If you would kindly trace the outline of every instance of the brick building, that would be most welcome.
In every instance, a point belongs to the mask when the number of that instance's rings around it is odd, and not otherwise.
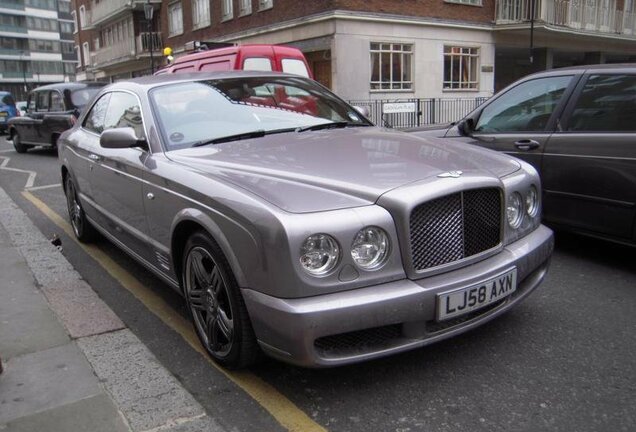
[[[155,42],[172,48],[177,56],[187,51],[192,41],[283,44],[299,47],[307,57],[317,80],[330,87],[345,99],[377,99],[423,97],[448,98],[490,96],[496,89],[531,71],[553,67],[586,63],[633,61],[636,57],[636,24],[632,0],[305,0],[150,0],[157,8],[153,29],[161,35]],[[107,8],[115,11],[100,20],[93,18],[88,28],[93,34],[88,37],[91,62],[88,68],[97,77],[113,79],[147,72],[150,65],[143,42],[147,29],[142,10],[144,1],[124,0],[75,0],[87,9]],[[105,29],[126,16],[128,20],[128,35],[133,34],[135,40],[113,39]],[[530,34],[531,20],[534,28],[532,64],[530,60]]]

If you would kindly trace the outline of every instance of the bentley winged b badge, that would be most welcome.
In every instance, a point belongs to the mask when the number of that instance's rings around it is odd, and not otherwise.
[[[458,170],[456,171],[451,171],[442,173],[437,175],[437,177],[442,178],[459,178],[463,173],[463,172]]]

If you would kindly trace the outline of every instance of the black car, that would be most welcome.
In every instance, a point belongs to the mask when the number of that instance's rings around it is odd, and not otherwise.
[[[89,82],[91,83],[65,83],[46,85],[33,90],[28,97],[27,112],[24,116],[11,118],[8,122],[9,134],[15,149],[19,153],[24,153],[29,148],[35,146],[50,146],[55,147],[60,134],[71,127],[79,116],[80,112],[105,83]]]
[[[414,134],[442,136],[511,154],[532,164],[542,177],[544,221],[556,227],[625,244],[636,245],[636,64],[583,66],[551,70],[531,75],[516,82],[500,92],[459,122],[441,129],[415,130]]]

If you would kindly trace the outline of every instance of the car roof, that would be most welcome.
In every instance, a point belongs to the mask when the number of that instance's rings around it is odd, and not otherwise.
[[[622,64],[604,64],[582,65],[551,69],[538,72],[526,76],[521,80],[525,80],[526,78],[543,76],[558,75],[564,72],[572,72],[577,74],[592,73],[597,72],[601,73],[606,72],[619,72],[623,71],[628,72],[636,72],[636,63],[624,63]]]
[[[106,85],[109,83],[101,82],[97,82],[94,81],[90,82],[79,82],[59,83],[49,84],[38,87],[33,91],[48,90],[64,90],[68,89],[70,90],[77,89],[81,89],[89,87],[101,87]]]
[[[236,70],[231,70],[227,71],[207,72],[176,73],[172,74],[151,75],[128,80],[118,81],[110,85],[107,89],[131,89],[135,88],[139,90],[162,86],[166,84],[216,79],[242,78],[273,77],[287,77],[307,80],[309,79],[298,75],[275,72],[249,71]]]

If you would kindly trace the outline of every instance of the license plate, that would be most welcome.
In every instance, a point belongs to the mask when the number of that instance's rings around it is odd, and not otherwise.
[[[0,117],[0,122],[2,122],[2,123],[6,122],[6,118],[1,116]]]
[[[512,294],[517,289],[517,270],[514,268],[502,274],[478,284],[445,293],[438,294],[437,299],[437,319],[439,321],[463,315],[487,306],[504,298]]]
[[[4,117],[8,116],[8,113],[6,112],[0,112],[0,117]]]

